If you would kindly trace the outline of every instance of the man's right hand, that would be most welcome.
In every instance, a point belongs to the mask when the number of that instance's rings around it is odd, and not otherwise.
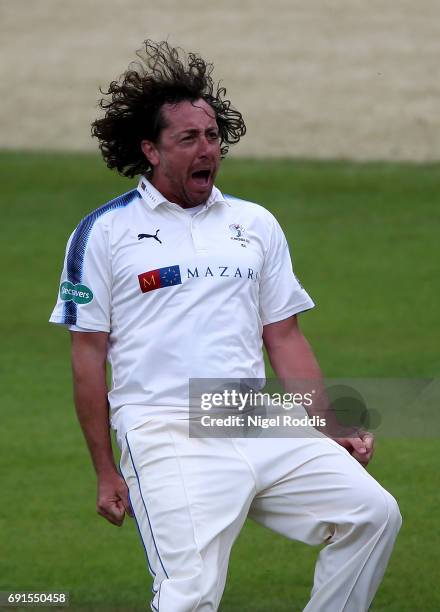
[[[97,512],[111,523],[117,526],[121,526],[124,520],[126,513],[133,518],[133,513],[129,502],[128,489],[124,480],[117,472],[111,475],[102,476],[98,479]]]

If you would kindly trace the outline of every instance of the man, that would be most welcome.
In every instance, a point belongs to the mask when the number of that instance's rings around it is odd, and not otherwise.
[[[318,557],[312,595],[306,611],[366,611],[383,575],[401,521],[396,502],[364,469],[373,453],[373,436],[363,432],[333,440],[322,435],[281,439],[241,437],[188,437],[188,386],[190,379],[264,380],[263,342],[277,376],[283,381],[321,378],[318,365],[298,326],[297,315],[314,304],[293,274],[287,243],[275,217],[258,205],[222,195],[214,183],[222,154],[246,132],[243,119],[224,97],[225,89],[214,89],[211,66],[192,53],[183,59],[169,44],[146,41],[144,58],[110,86],[102,103],[106,115],[92,124],[107,165],[130,177],[141,174],[138,187],[87,215],[69,238],[59,297],[50,321],[68,326],[71,331],[75,405],[98,478],[97,511],[114,525],[121,525],[126,513],[135,517],[154,579],[152,609],[167,612],[217,610],[224,587],[230,550],[247,516],[290,538],[313,544],[327,543]],[[115,465],[110,442],[108,405],[121,452],[120,474]],[[112,366],[112,389],[106,387],[106,360]]]

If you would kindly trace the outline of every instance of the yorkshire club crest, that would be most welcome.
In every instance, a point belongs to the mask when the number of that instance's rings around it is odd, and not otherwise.
[[[244,234],[245,230],[243,226],[239,224],[231,224],[230,223],[229,228],[236,238],[240,238]]]
[[[229,225],[229,229],[233,235],[230,240],[240,241],[242,247],[246,247],[249,241],[246,237],[246,230],[241,224],[235,223]]]

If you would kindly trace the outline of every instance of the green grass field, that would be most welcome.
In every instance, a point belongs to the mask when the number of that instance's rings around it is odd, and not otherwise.
[[[72,610],[148,610],[149,577],[133,523],[128,520],[122,529],[114,528],[94,513],[95,480],[74,412],[71,395],[68,334],[46,323],[56,298],[66,238],[82,216],[114,196],[131,188],[131,182],[110,173],[96,155],[0,153],[2,198],[1,251],[2,273],[0,310],[1,340],[1,472],[2,476],[0,590],[70,590]],[[327,377],[437,377],[440,366],[438,313],[439,269],[440,174],[438,165],[330,162],[262,161],[229,160],[224,166],[217,184],[224,192],[262,203],[277,215],[291,244],[297,273],[319,307],[301,318],[302,326],[313,346]],[[398,498],[405,521],[388,571],[372,608],[378,612],[432,612],[440,610],[438,517],[440,505],[438,439],[378,439],[377,453],[369,471]],[[286,540],[249,522],[234,547],[221,612],[282,612],[302,610],[308,598],[317,550]]]

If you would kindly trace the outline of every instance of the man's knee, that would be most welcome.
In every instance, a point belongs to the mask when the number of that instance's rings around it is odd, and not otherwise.
[[[362,527],[375,532],[381,532],[394,538],[400,528],[402,523],[402,519],[397,502],[393,496],[378,485],[363,492],[363,497],[360,515],[361,520],[357,527]]]
[[[178,577],[171,577],[163,581],[153,600],[153,605],[165,611],[182,612],[191,612],[199,609],[199,605],[202,597],[202,588],[201,581],[195,576],[189,579]]]
[[[387,496],[389,505],[389,524],[394,527],[397,533],[402,525],[402,518],[398,504],[396,500],[392,495],[387,492]]]
[[[216,597],[216,587],[217,585],[215,568],[210,568],[203,565],[175,572],[166,579],[163,580],[153,602],[158,607],[160,602],[160,610],[175,612],[214,612],[217,610]]]

